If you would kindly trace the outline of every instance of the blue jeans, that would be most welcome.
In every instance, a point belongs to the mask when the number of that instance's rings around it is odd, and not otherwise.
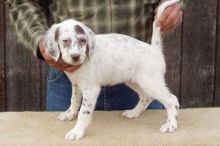
[[[50,67],[48,72],[47,91],[47,111],[63,111],[68,109],[70,105],[71,94],[72,94],[71,84],[68,78],[65,74],[65,73],[58,71]],[[137,104],[139,99],[137,94],[129,88],[123,84],[113,86],[109,87],[102,87],[96,106],[96,110],[120,110],[131,109]],[[163,109],[163,107],[159,102],[155,101],[154,100],[149,107],[149,109]]]

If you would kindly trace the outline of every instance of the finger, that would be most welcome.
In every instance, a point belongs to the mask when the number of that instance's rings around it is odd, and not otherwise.
[[[160,30],[163,32],[168,32],[173,30],[181,23],[177,22],[175,24],[171,24],[171,25]]]
[[[166,27],[164,27],[160,30],[163,32],[168,32],[174,30],[177,26],[181,24],[182,20],[182,13],[180,12],[177,17],[178,18]]]
[[[65,63],[63,59],[62,60],[61,56],[57,62],[51,62],[50,64],[56,68],[58,68],[63,71],[66,71],[67,70],[72,72],[72,70],[75,70],[71,68],[78,67],[77,65],[75,66]]]
[[[178,20],[180,18],[178,18],[180,11],[181,13],[180,9],[174,8],[171,12],[167,18],[164,22],[162,26],[160,27],[164,28],[162,27],[167,27],[173,23],[174,22]]]
[[[51,65],[51,67],[56,69],[60,71],[64,71],[63,68],[62,68],[59,66],[55,64],[56,65],[52,64],[49,64],[50,67]]]
[[[49,65],[56,69],[63,72],[64,71],[72,72],[78,69],[79,67],[78,66],[74,66],[70,65],[63,67],[65,66],[57,65],[58,64],[52,65],[51,64]]]
[[[75,65],[77,66],[73,66],[65,68],[64,71],[66,71],[70,73],[75,71],[82,65]]]
[[[60,57],[60,59],[56,62],[55,63],[62,68],[71,67],[72,65],[65,63],[63,59]]]
[[[176,19],[171,22],[167,25],[162,28],[162,29],[166,30],[164,29],[175,27],[179,25],[182,21],[182,17],[183,15],[182,11],[179,11],[178,16],[177,14]]]
[[[176,29],[175,28],[179,25],[173,25],[171,26],[170,26],[161,30],[163,33],[167,33],[172,31]]]
[[[61,56],[57,62],[57,63],[61,65],[65,65],[66,64],[67,65],[62,58]]]
[[[59,68],[63,70],[66,68],[71,67],[71,65],[66,64],[62,64],[62,65],[58,63],[50,63],[50,65],[55,66],[53,67]]]
[[[170,13],[173,9],[173,8],[174,7],[170,6],[168,7],[167,7],[159,18],[157,19],[156,24],[158,26],[162,26],[165,21],[166,20]]]
[[[47,62],[51,62],[51,63],[56,61],[51,57],[51,55],[50,54],[45,51],[44,51],[43,55],[42,53],[43,56]]]
[[[58,68],[62,70],[63,71],[66,69],[64,68],[68,68],[73,66],[74,65],[70,65],[65,63],[61,64],[58,62],[51,62],[53,63],[48,63],[51,65],[55,67],[56,68]]]
[[[40,51],[42,55],[47,62],[55,62],[55,61],[49,54],[49,52],[48,54],[44,46],[43,41],[42,39],[39,44]]]

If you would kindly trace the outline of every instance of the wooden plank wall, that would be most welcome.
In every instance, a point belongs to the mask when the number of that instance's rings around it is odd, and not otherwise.
[[[6,88],[7,110],[13,111],[20,110],[39,110],[40,106],[40,72],[39,61],[38,61],[32,56],[30,52],[25,49],[18,43],[11,43],[16,41],[17,39],[15,33],[11,27],[10,23],[9,22],[8,17],[6,17],[6,47],[7,47],[5,56],[6,60],[7,67],[6,68],[6,83],[7,81]]]
[[[166,79],[171,91],[178,96],[182,108],[197,107],[207,107],[220,106],[220,26],[220,5],[219,0],[211,0],[208,2],[205,0],[186,0],[187,5],[186,6],[182,25],[177,28],[175,32],[166,35],[164,42],[165,47],[164,51],[167,64],[167,70]],[[33,57],[30,52],[24,49],[20,44],[15,41],[17,39],[15,33],[11,28],[7,11],[5,13],[4,1],[0,0],[0,80],[0,111],[36,110],[34,111],[45,110],[46,84],[46,79],[47,65]]]
[[[4,38],[5,34],[5,16],[4,18],[5,12],[4,14],[5,9],[3,8],[5,8],[3,4],[3,0],[1,0],[0,3],[0,111],[4,111],[5,109],[6,104],[5,101],[6,103],[5,94],[5,65],[5,37]]]
[[[4,52],[4,57],[3,55],[5,65],[3,70],[5,73],[5,80],[0,80],[0,83],[4,81],[4,85],[5,91],[1,93],[5,95],[0,97],[0,99],[2,102],[5,98],[4,109],[0,107],[1,110],[13,111],[28,110],[32,110],[37,111],[45,109],[46,83],[45,85],[46,80],[45,78],[46,76],[45,71],[46,65],[41,62],[34,57],[31,52],[27,51],[21,44],[16,41],[17,39],[16,35],[9,22],[8,10],[5,7],[5,12],[1,15],[6,14],[0,18],[5,18],[4,28],[5,34],[3,45],[5,43],[5,48],[0,50]],[[1,4],[5,1],[1,0]],[[2,4],[0,5],[4,8]]]
[[[217,16],[216,23],[217,21],[216,30],[216,49],[215,56],[216,54],[215,59],[215,83],[214,88],[215,86],[214,91],[214,102],[215,106],[220,106],[220,1],[218,0],[217,5],[218,3],[217,8]]]
[[[183,35],[182,62],[182,90],[181,94],[182,100],[182,104],[184,105],[196,107],[199,106],[212,106],[214,102],[213,99],[214,95],[215,69],[216,35],[216,31],[217,21],[216,23],[217,15],[217,0],[212,0],[208,2],[208,5],[206,0],[195,0],[190,2],[190,6],[186,7],[185,12],[186,10],[183,26],[183,32],[182,37]],[[192,96],[194,98],[188,98]]]

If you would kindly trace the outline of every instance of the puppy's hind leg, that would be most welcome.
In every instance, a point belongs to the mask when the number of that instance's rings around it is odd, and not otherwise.
[[[146,93],[146,94],[162,103],[165,107],[167,109],[168,119],[167,117],[167,122],[163,125],[161,126],[160,131],[164,133],[170,133],[174,132],[177,128],[177,117],[178,113],[179,105],[177,98],[169,92],[168,88],[167,88],[163,79],[159,81],[158,78],[154,80],[152,79],[146,79],[146,80],[142,78],[142,80],[139,84],[141,87]],[[151,81],[153,82],[150,82]]]
[[[142,112],[146,110],[146,109],[150,104],[153,100],[153,99],[147,96],[144,92],[137,84],[133,83],[126,83],[127,86],[132,89],[138,94],[139,98],[139,100],[137,104],[133,109],[129,110],[125,110],[122,116],[128,118],[135,118],[139,117],[139,116]]]
[[[64,121],[70,121],[76,118],[77,117],[79,108],[81,104],[82,98],[82,96],[81,91],[80,91],[78,86],[76,85],[72,85],[72,91],[71,104],[69,108],[64,112],[61,113],[58,117],[59,120]]]

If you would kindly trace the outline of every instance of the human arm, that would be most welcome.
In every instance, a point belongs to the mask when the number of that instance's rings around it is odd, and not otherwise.
[[[67,65],[63,63],[61,64],[62,60],[61,58],[58,62],[54,62],[47,52],[46,53],[44,46],[39,42],[42,42],[45,34],[48,29],[47,19],[46,18],[42,4],[41,6],[42,1],[38,0],[6,0],[6,5],[8,6],[9,12],[9,16],[12,26],[16,32],[19,40],[24,46],[26,48],[30,49],[33,53],[33,54],[39,58],[44,60],[50,65],[60,70],[70,72],[75,70],[75,67]]]
[[[18,40],[25,46],[23,47],[30,49],[33,53],[34,55],[39,57],[40,58],[42,57],[38,49],[38,45],[40,41],[44,36],[48,28],[46,17],[38,0],[10,0],[6,0],[6,4],[8,7],[9,16],[11,24],[13,28],[16,32]]]

